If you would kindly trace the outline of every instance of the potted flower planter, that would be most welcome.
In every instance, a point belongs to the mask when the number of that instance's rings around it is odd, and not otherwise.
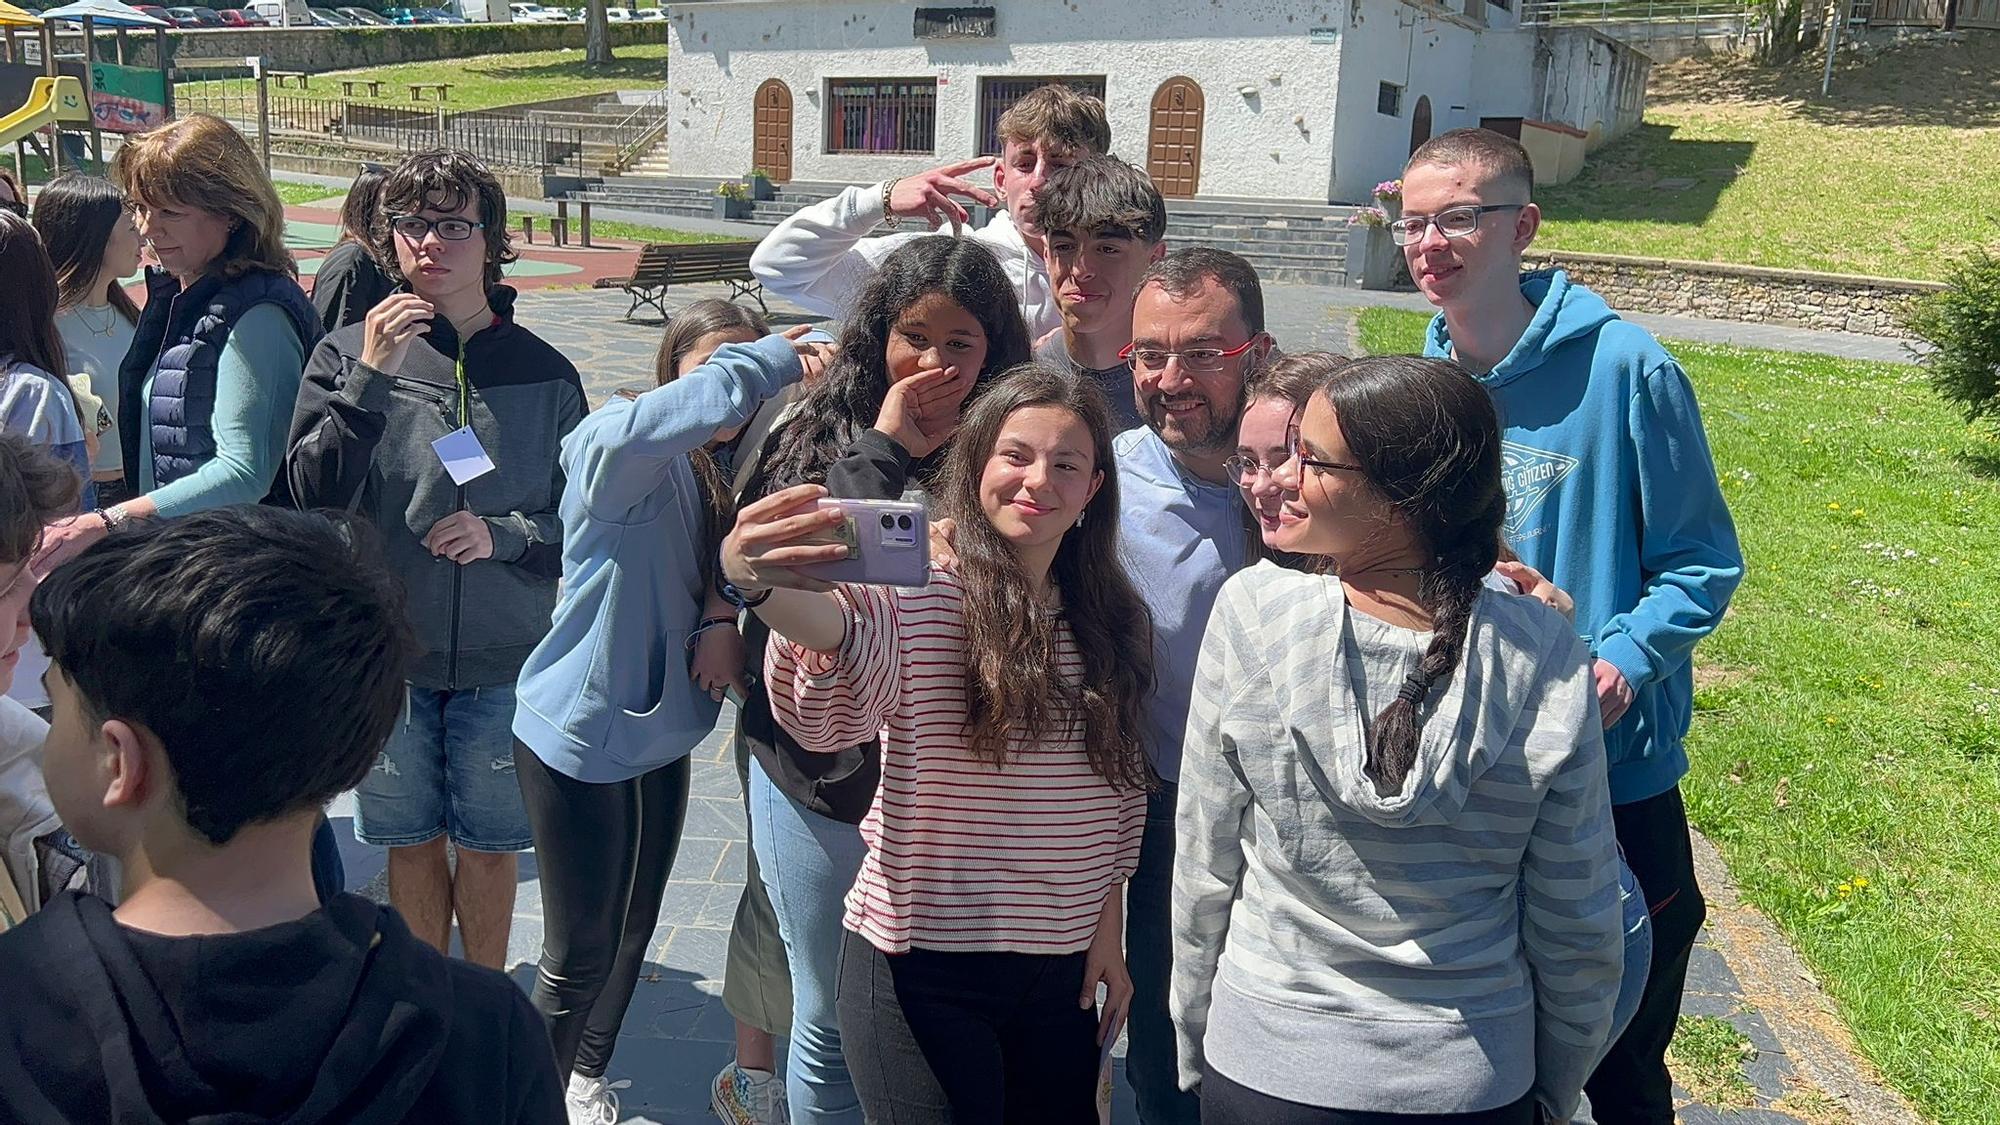
[[[1349,256],[1350,264],[1360,266],[1355,278],[1363,289],[1384,290],[1394,288],[1403,265],[1402,249],[1395,245],[1386,226],[1368,225],[1355,225],[1350,235]]]
[[[749,199],[753,201],[769,201],[775,199],[776,191],[775,186],[767,174],[757,170],[743,177],[743,182],[749,194]]]

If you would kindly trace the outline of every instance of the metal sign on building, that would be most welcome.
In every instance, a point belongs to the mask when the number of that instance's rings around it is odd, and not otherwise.
[[[992,7],[965,7],[937,8],[917,7],[914,18],[914,38],[921,40],[958,39],[990,39],[996,36],[996,9]]]

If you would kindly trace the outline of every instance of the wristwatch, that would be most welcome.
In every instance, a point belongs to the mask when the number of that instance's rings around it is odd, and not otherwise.
[[[125,523],[130,515],[123,509],[122,505],[115,505],[109,508],[94,508],[92,513],[102,520],[106,532],[109,533]]]

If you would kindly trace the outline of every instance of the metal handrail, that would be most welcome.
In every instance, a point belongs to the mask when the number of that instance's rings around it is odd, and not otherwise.
[[[651,108],[657,107],[657,116],[640,129],[632,139],[621,145],[611,158],[605,162],[604,169],[608,174],[617,175],[629,169],[641,156],[650,151],[667,129],[671,117],[665,106],[666,88],[661,88],[621,123],[621,129]]]
[[[1524,26],[1546,26],[1560,24],[1593,24],[1616,23],[1639,24],[1700,23],[1718,21],[1735,21],[1747,28],[1756,24],[1759,18],[1755,8],[1744,0],[1523,0],[1519,23]]]

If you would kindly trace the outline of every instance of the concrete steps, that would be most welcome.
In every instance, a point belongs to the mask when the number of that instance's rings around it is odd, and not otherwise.
[[[1251,262],[1264,280],[1293,283],[1344,285],[1348,280],[1347,257],[1348,223],[1353,207],[1302,202],[1197,199],[1169,201],[1168,246],[1208,245],[1238,253]],[[606,179],[600,184],[570,196],[605,206],[670,216],[712,218],[715,180],[648,174],[636,168],[631,174]],[[756,202],[746,222],[772,227],[803,206],[828,198],[845,185],[796,182],[782,186],[773,200]]]

